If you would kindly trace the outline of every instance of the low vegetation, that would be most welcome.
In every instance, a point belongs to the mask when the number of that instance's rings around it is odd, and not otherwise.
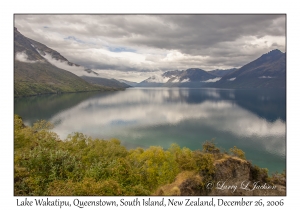
[[[125,88],[114,87],[108,87],[101,85],[91,84],[87,82],[75,75],[70,72],[58,68],[48,63],[43,62],[29,63],[21,62],[16,60],[14,63],[14,97],[22,97],[38,95],[45,94],[51,94],[66,93],[77,92],[100,91],[111,91],[124,89]]]
[[[44,120],[36,122],[32,127],[24,126],[21,117],[15,115],[14,120],[14,192],[15,196],[24,195],[38,196],[43,195],[71,195],[75,196],[84,195],[108,195],[112,196],[125,195],[180,195],[179,185],[183,183],[191,184],[201,191],[205,196],[208,192],[204,185],[207,181],[213,180],[215,171],[215,162],[230,157],[245,158],[244,152],[235,147],[230,150],[232,154],[221,153],[212,140],[205,142],[202,150],[192,151],[187,148],[181,148],[174,143],[168,150],[155,146],[146,149],[138,148],[129,151],[116,139],[105,140],[93,139],[80,133],[74,133],[63,141],[59,138],[57,134],[51,131],[52,125]],[[258,178],[262,177],[267,181],[273,181],[282,182],[281,175],[277,173],[273,179],[268,176],[265,170],[256,167],[252,175]]]

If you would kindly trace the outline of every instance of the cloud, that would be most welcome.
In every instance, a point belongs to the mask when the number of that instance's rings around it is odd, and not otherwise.
[[[182,80],[181,83],[190,82],[189,78]]]
[[[139,82],[144,80],[152,76],[153,76],[153,74],[161,75],[162,73],[161,71],[157,72],[150,71],[146,72],[134,71],[126,71],[114,70],[115,71],[110,70],[94,69],[92,70],[99,74],[97,75],[100,77],[111,79],[111,78],[128,80],[134,82]]]
[[[27,51],[22,51],[24,52],[17,52],[15,56],[16,60],[23,62],[30,63],[34,63],[38,61],[30,60],[29,60],[27,55],[26,52]]]
[[[84,71],[84,67],[80,66],[70,66],[67,61],[63,61],[57,60],[50,55],[50,54],[45,52],[44,58],[50,63],[55,66],[62,69],[69,71],[77,75],[78,76],[83,76],[86,72]]]
[[[67,61],[58,60],[52,57],[52,55],[46,52],[45,52],[42,54],[40,53],[38,49],[36,49],[39,54],[45,58],[48,62],[57,67],[70,72],[78,76],[83,76],[96,77],[98,76],[92,73],[88,73],[83,66],[69,65]]]
[[[203,81],[206,82],[215,82],[220,80],[222,78],[220,77],[215,77],[217,78],[206,80],[208,81]]]
[[[156,74],[152,76],[147,79],[147,82],[152,83],[165,83],[170,79],[169,77],[165,77],[160,74]]]
[[[59,52],[70,61],[92,69],[96,69],[124,71],[137,71],[146,72],[153,71],[182,70],[190,68],[200,68],[205,70],[222,69],[227,69],[244,65],[266,53],[276,48],[285,52],[286,34],[286,15],[280,15],[15,15],[15,25],[21,33],[28,37],[40,42]]]
[[[211,128],[219,132],[228,132],[242,141],[246,138],[252,139],[263,145],[268,151],[272,152],[276,151],[280,154],[285,155],[285,142],[281,140],[285,138],[286,130],[286,123],[279,119],[273,122],[270,122],[235,104],[230,101],[222,100],[217,102],[213,100],[220,97],[218,90],[210,90],[207,93],[212,100],[206,100],[200,103],[189,104],[182,99],[183,96],[188,97],[189,91],[185,89],[163,89],[158,89],[154,92],[141,89],[130,90],[112,95],[95,98],[81,103],[52,117],[50,122],[59,122],[55,127],[54,131],[63,136],[74,131],[78,131],[101,138],[110,138],[115,135],[114,130],[110,128],[116,122],[125,122],[118,127],[119,131],[123,129],[127,130],[133,127],[149,127],[159,125],[175,125],[188,120],[197,120],[201,128]],[[166,101],[176,101],[177,99],[181,103],[166,103]],[[101,117],[95,117],[96,112]],[[92,133],[86,133],[87,130]],[[100,132],[98,128],[102,128]],[[127,136],[132,134],[125,134]]]

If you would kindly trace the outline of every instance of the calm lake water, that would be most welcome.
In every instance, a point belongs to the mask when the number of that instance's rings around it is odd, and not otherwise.
[[[226,150],[235,146],[246,152],[246,158],[258,166],[268,168],[270,173],[283,171],[286,167],[286,97],[285,90],[235,90],[211,89],[164,88],[129,88],[124,91],[95,93],[95,92],[40,96],[14,99],[14,113],[21,116],[27,125],[32,125],[37,119],[46,119],[55,125],[54,131],[63,139],[72,132],[81,132],[87,135],[103,139],[118,138],[126,148],[161,146],[167,149],[172,143],[176,143],[182,147],[187,147],[193,150],[202,149],[203,142],[214,138],[217,146]]]

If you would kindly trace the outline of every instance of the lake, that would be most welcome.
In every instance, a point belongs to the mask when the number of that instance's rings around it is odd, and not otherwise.
[[[89,136],[105,139],[117,138],[128,148],[159,146],[168,149],[172,143],[176,143],[182,147],[187,147],[193,150],[202,149],[202,144],[207,140],[215,139],[218,147],[228,151],[231,147],[236,146],[246,152],[246,158],[254,164],[264,168],[268,168],[270,173],[281,172],[286,168],[286,90],[246,90],[212,89],[166,88],[129,88],[124,91],[75,93],[55,95],[47,95],[23,98],[14,98],[14,112],[22,117],[25,125],[32,125],[36,120],[43,119],[50,121],[55,125],[54,131],[63,139],[73,132],[81,132]]]

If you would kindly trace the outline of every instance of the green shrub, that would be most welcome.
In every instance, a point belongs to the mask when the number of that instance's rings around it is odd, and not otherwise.
[[[244,151],[240,149],[235,146],[232,148],[230,148],[230,151],[233,155],[238,157],[242,159],[246,159],[245,154],[245,152]]]
[[[252,179],[254,182],[258,181],[264,183],[266,183],[270,181],[269,177],[268,176],[268,169],[266,168],[261,168],[255,165],[253,166],[251,166],[250,171]]]
[[[206,192],[203,184],[213,180],[215,170],[214,161],[223,155],[216,146],[214,140],[206,141],[203,145],[203,151],[192,151],[187,148],[181,148],[174,143],[167,151],[160,147],[153,146],[147,149],[137,148],[129,151],[116,139],[106,140],[94,139],[81,133],[74,133],[70,135],[63,141],[59,139],[58,135],[50,130],[53,126],[49,123],[42,120],[35,123],[33,127],[25,126],[21,117],[14,115],[14,193],[16,196],[23,195],[31,195],[35,196],[40,195],[70,195],[74,196],[89,195],[98,195],[96,196],[109,195],[113,196],[120,195],[150,195],[163,186],[174,182],[176,176],[182,171],[195,174],[198,174],[181,182],[189,188],[194,184],[195,190]],[[267,170],[254,166],[251,169],[252,180],[265,182],[270,181]],[[241,150],[234,146],[230,151],[235,156],[245,159],[245,153]],[[171,195],[176,195],[189,193],[179,186],[170,189]],[[277,175],[270,180],[279,183],[285,182],[285,174],[281,176]]]
[[[144,151],[138,150],[131,151],[131,153],[129,156],[130,161],[135,168],[134,171],[140,179],[142,184],[147,187],[147,189],[151,190],[155,190],[159,186],[173,181],[179,171],[178,166],[173,155],[169,151],[165,151],[160,147],[155,147],[153,146],[148,149]]]
[[[211,154],[206,153],[202,153],[199,151],[195,151],[193,154],[193,159],[194,159],[196,163],[196,168],[198,172],[199,170],[201,174],[205,177],[211,177],[215,172],[214,160],[214,156]]]
[[[202,146],[203,148],[203,152],[208,153],[214,154],[218,154],[220,153],[220,149],[216,147],[216,145],[214,141],[216,140],[214,139],[213,139],[209,141],[205,141]]]
[[[99,182],[96,181],[92,178],[86,178],[79,182],[75,182],[70,180],[64,181],[59,180],[55,181],[52,182],[49,186],[49,195],[62,196],[116,196],[123,195],[121,187],[116,181],[112,180],[107,180]]]

